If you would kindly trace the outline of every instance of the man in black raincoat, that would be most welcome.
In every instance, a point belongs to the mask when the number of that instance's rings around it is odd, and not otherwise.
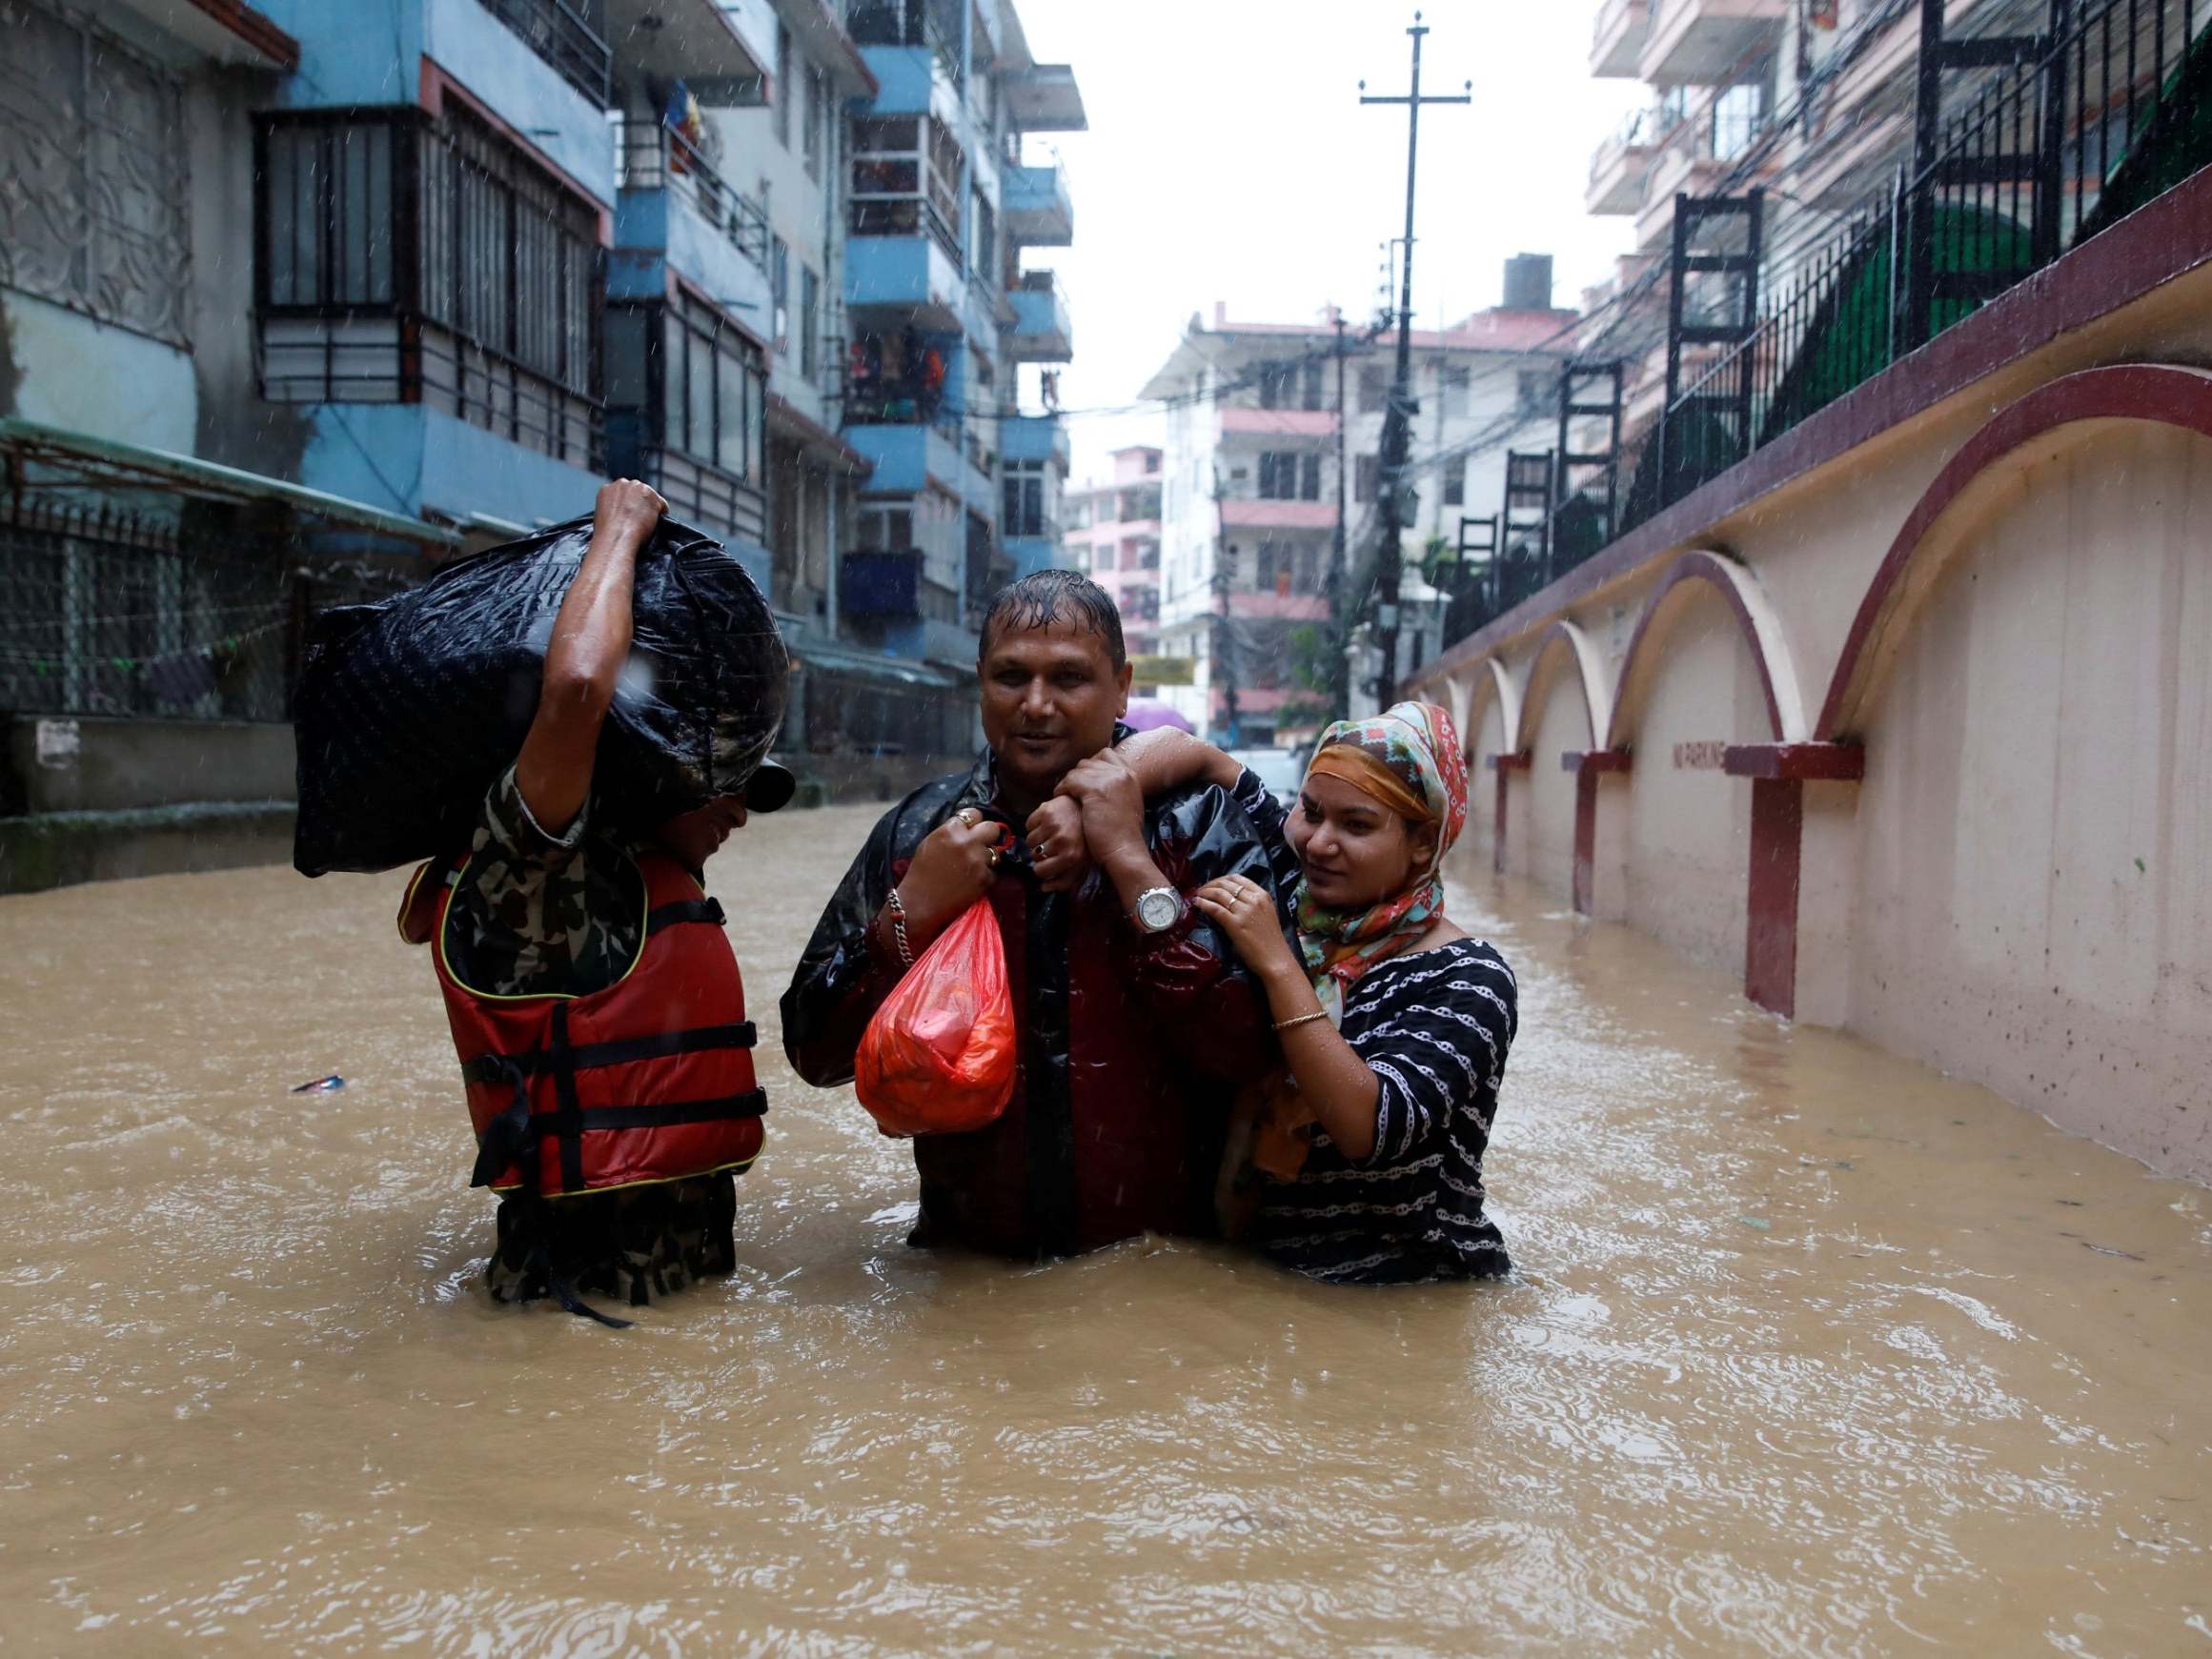
[[[1147,1231],[1207,1234],[1232,1088],[1271,1064],[1275,1051],[1263,998],[1187,897],[1208,880],[1237,873],[1272,889],[1270,866],[1253,825],[1218,786],[1191,787],[1145,802],[1135,782],[1088,793],[1081,807],[1052,793],[1074,765],[1121,740],[1130,673],[1113,600],[1084,577],[1054,570],[1025,578],[999,594],[984,620],[978,659],[985,749],[972,769],[927,783],[883,817],[828,904],[781,1002],[786,1052],[798,1074],[819,1087],[849,1083],[865,1024],[927,943],[979,898],[988,898],[1005,945],[1020,1054],[1014,1093],[1004,1117],[981,1131],[917,1138],[922,1216],[913,1240],[1025,1258],[1076,1253]],[[998,851],[1009,825],[1018,839],[1012,854]]]

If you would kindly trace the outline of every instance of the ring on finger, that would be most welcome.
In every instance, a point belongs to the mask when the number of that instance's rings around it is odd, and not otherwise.
[[[972,806],[963,808],[955,815],[964,827],[971,829],[977,826],[982,820],[980,812]]]
[[[989,866],[995,868],[1001,863],[1001,852],[996,846],[986,849],[986,859]]]

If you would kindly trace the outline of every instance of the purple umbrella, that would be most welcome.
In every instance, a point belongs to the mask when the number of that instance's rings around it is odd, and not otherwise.
[[[1195,735],[1194,729],[1189,720],[1170,704],[1155,698],[1135,698],[1129,702],[1124,718],[1126,723],[1136,731],[1141,732],[1168,727]]]

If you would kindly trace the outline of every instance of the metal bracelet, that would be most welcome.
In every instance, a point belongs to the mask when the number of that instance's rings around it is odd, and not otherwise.
[[[1308,1013],[1274,1022],[1274,1030],[1281,1031],[1314,1021],[1328,1019],[1327,1010],[1317,1009]]]
[[[916,963],[905,928],[906,913],[901,897],[895,886],[890,892],[887,902],[891,917],[892,929],[898,951],[905,967],[910,968]]]

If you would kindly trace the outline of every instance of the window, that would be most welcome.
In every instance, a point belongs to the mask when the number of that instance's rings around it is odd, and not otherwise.
[[[802,377],[810,383],[814,382],[821,368],[819,335],[820,280],[814,271],[802,264],[801,271],[800,344],[800,371]]]
[[[1465,505],[1467,460],[1464,455],[1451,457],[1444,466],[1443,501],[1446,506],[1461,506]]]
[[[1300,364],[1295,361],[1284,362],[1266,362],[1258,365],[1257,379],[1259,406],[1265,409],[1289,409],[1297,406],[1300,381]]]
[[[978,190],[972,193],[973,229],[973,247],[972,268],[987,278],[997,265],[997,246],[995,214],[986,197]]]
[[[1263,452],[1259,458],[1258,495],[1261,498],[1289,500],[1298,496],[1300,464],[1303,457],[1294,452]]]
[[[606,315],[607,455],[610,471],[639,476],[657,487],[679,517],[722,536],[763,541],[768,533],[765,488],[765,355],[753,340],[717,309],[680,293],[664,301],[617,301]]]
[[[708,308],[681,298],[667,305],[661,369],[664,380],[660,410],[662,444],[739,478],[760,480],[762,475],[763,377],[758,353]]]
[[[953,259],[962,260],[964,155],[952,130],[934,115],[864,118],[853,124],[851,173],[851,232],[857,235],[911,235],[927,232],[936,236]]]
[[[914,549],[912,508],[908,507],[862,504],[858,511],[856,529],[857,550],[864,552],[905,552]]]
[[[775,82],[772,100],[772,122],[776,139],[783,148],[789,149],[791,140],[791,106],[796,91],[792,76],[792,39],[787,27],[779,24],[776,42]]]
[[[1381,368],[1362,368],[1358,377],[1358,411],[1364,414],[1380,413],[1386,408],[1389,390],[1389,374]]]
[[[825,73],[810,62],[803,71],[804,101],[802,115],[802,138],[804,170],[810,178],[818,179],[822,176],[829,100]]]
[[[1048,534],[1045,509],[1045,462],[1041,460],[1012,461],[1004,462],[1002,536],[1035,537]]]
[[[263,115],[257,132],[255,299],[262,395],[273,401],[423,402],[534,450],[598,469],[596,382],[604,295],[596,210],[487,125],[455,105],[437,121],[407,110]]]
[[[774,236],[771,243],[769,272],[772,298],[771,336],[774,349],[780,354],[787,354],[789,347],[789,253],[787,245],[781,236]]]
[[[1733,161],[1745,154],[1765,125],[1768,107],[1767,82],[1763,79],[1731,86],[1715,99],[1711,111],[1710,149],[1714,159]],[[1770,65],[1765,73],[1773,73]]]
[[[1376,498],[1379,476],[1379,455],[1368,454],[1355,456],[1354,488],[1354,499],[1361,503],[1372,502]]]
[[[1303,408],[1309,412],[1318,412],[1324,408],[1324,365],[1319,359],[1307,362],[1305,367],[1303,395]]]
[[[1522,410],[1531,414],[1542,414],[1552,401],[1558,383],[1557,376],[1548,371],[1525,369],[1518,372],[1517,395]]]
[[[190,234],[181,94],[177,81],[88,24],[19,5],[6,10],[7,86],[0,90],[0,195],[7,227],[0,261],[9,285],[173,344],[186,345]],[[382,222],[357,229],[346,224],[325,247],[343,279],[371,281],[371,265],[390,259],[376,245],[390,230],[390,208],[385,203]],[[366,205],[372,187],[365,177],[359,186]],[[388,161],[380,185],[391,188]]]
[[[1320,496],[1321,476],[1321,455],[1317,453],[1309,453],[1301,457],[1299,498],[1306,500],[1318,500]]]
[[[1468,368],[1448,366],[1442,372],[1442,414],[1446,419],[1466,417],[1470,411],[1471,374]]]
[[[1162,458],[1159,453],[1154,452],[1147,455],[1145,462],[1145,471],[1147,475],[1160,474],[1162,463]]]

